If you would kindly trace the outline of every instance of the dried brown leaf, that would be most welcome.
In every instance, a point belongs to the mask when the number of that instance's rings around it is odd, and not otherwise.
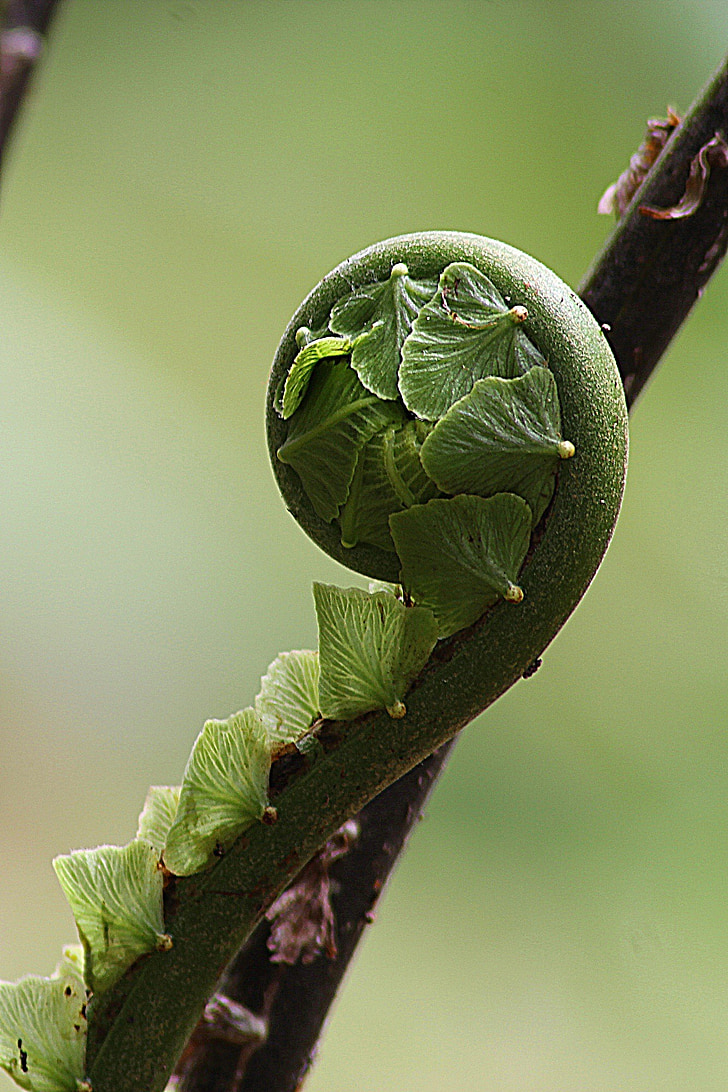
[[[215,993],[207,1004],[203,1013],[202,1022],[208,1037],[217,1039],[235,1045],[242,1045],[252,1042],[262,1043],[267,1035],[267,1024],[263,1019],[234,1000],[221,993]]]
[[[294,884],[289,887],[275,900],[266,913],[271,929],[267,944],[271,954],[271,962],[293,965],[300,961],[304,964],[311,964],[322,952],[332,959],[336,958],[335,922],[331,899],[332,887],[329,870],[332,863],[346,853],[357,836],[358,828],[355,821],[350,820],[334,835],[304,869]]]
[[[211,1042],[221,1042],[240,1047],[248,1046],[255,1048],[265,1041],[268,1031],[267,1019],[257,1015],[234,1000],[221,993],[215,993],[206,1006],[203,1015],[188,1042],[167,1087],[167,1092],[173,1092],[179,1086],[185,1087],[192,1078],[196,1063]]]
[[[616,182],[609,186],[598,203],[598,213],[605,214],[616,213],[618,220],[622,217],[634,195],[662,150],[671,134],[682,120],[669,106],[667,119],[648,119],[645,138],[635,154],[631,157],[629,166],[620,176]]]
[[[677,205],[667,208],[659,208],[652,206],[640,206],[641,213],[654,219],[663,220],[670,220],[686,218],[694,214],[702,203],[711,168],[724,168],[728,166],[728,145],[720,133],[716,133],[712,140],[703,146],[692,161],[684,194]]]

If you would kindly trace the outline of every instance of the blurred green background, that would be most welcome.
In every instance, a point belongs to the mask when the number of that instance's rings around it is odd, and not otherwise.
[[[642,138],[645,118],[688,106],[728,43],[725,0],[641,0],[637,3],[420,1],[66,0],[5,169],[0,208],[0,862],[0,978],[49,972],[75,930],[49,863],[57,852],[130,839],[148,784],[177,782],[201,722],[247,705],[277,651],[316,644],[310,580],[357,581],[318,552],[286,515],[268,469],[262,422],[265,383],[277,340],[300,298],[335,263],[378,238],[437,226],[491,234],[531,252],[575,285],[611,228],[595,204]],[[728,716],[726,712],[728,277],[723,271],[709,289],[634,412],[630,479],[617,534],[597,580],[533,679],[520,684],[468,728],[380,908],[325,1037],[309,1092],[458,1092],[725,1092],[728,1069]]]

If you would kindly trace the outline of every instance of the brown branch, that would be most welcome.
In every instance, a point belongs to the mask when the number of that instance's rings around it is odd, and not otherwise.
[[[267,1023],[267,1037],[262,1045],[253,1041],[240,1045],[200,1027],[177,1073],[177,1092],[294,1092],[309,1068],[326,1015],[379,896],[413,826],[419,821],[427,800],[453,746],[451,741],[370,802],[358,815],[358,836],[350,849],[331,865],[336,952],[333,958],[323,950],[310,963],[298,962],[294,966],[272,962],[269,947],[271,925],[263,919],[228,969],[220,985],[220,993],[235,1000]]]
[[[622,375],[628,402],[631,406],[724,256],[728,245],[728,170],[719,166],[711,170],[704,187],[700,204],[689,216],[657,220],[649,209],[676,209],[685,194],[694,164],[718,133],[728,138],[728,63],[727,59],[672,135],[631,202],[623,218],[580,287],[580,295],[605,329]]]
[[[2,21],[0,28],[0,163],[3,158],[16,117],[30,85],[31,76],[42,53],[44,40],[60,0],[10,0],[7,4],[0,6]]]

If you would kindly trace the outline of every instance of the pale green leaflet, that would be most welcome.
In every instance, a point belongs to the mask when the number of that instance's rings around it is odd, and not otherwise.
[[[84,1079],[87,1028],[86,1017],[86,991],[81,971],[70,958],[62,960],[54,975],[49,978],[28,976],[15,983],[0,982],[0,1067],[13,1078],[20,1087],[36,1092],[90,1092],[90,1085]]]
[[[271,756],[265,728],[254,709],[250,708],[233,715],[226,720],[208,720],[196,741],[184,774],[175,820],[169,830],[163,852],[165,866],[176,875],[188,875],[213,865],[217,856],[230,845],[246,827],[262,817],[267,805],[267,790]]]
[[[362,540],[390,551],[394,549],[387,518],[393,513],[417,503],[423,503],[440,493],[438,487],[425,471],[421,459],[421,449],[431,426],[421,421],[409,420],[400,426],[390,425],[376,434],[363,448],[359,455],[346,502],[341,510],[339,520],[342,543],[350,548]]]
[[[517,305],[509,308],[490,280],[467,262],[449,265],[441,275],[437,294],[421,311],[414,323],[412,333],[403,346],[399,385],[404,402],[412,413],[429,420],[438,420],[454,402],[469,393],[475,381],[490,375],[512,378],[545,361],[522,328],[528,316],[526,309]]]
[[[392,532],[402,564],[402,582],[416,601],[429,608],[436,617],[439,637],[445,637],[473,623],[500,597],[518,604],[524,595],[515,582],[529,545],[531,529],[531,509],[521,498],[509,493],[501,493],[489,498],[462,494],[450,499],[437,499],[394,515],[391,520]]]
[[[181,790],[181,786],[151,786],[148,791],[143,809],[139,817],[136,839],[145,841],[156,849],[160,855],[166,842],[169,830],[174,821],[177,810]]]
[[[408,608],[389,591],[366,592],[356,588],[343,589],[314,582],[313,590],[319,629],[320,661],[320,703],[322,715],[334,719],[349,719],[372,709],[385,708],[392,717],[400,718],[407,712],[403,699],[412,681],[426,663],[437,639],[437,628],[432,611],[420,607]]]
[[[451,494],[473,494],[487,498],[503,491],[513,493],[524,499],[531,508],[534,525],[539,521],[552,496],[558,460],[573,454],[573,447],[561,440],[558,396],[552,372],[536,365],[521,377],[510,379],[490,377],[476,381],[471,391],[452,406],[436,425],[423,444],[421,456],[423,466],[442,491]]]
[[[434,282],[418,282],[410,279],[405,263],[398,263],[392,269],[390,278],[385,282],[361,286],[338,302],[332,310],[329,325],[334,332],[356,338],[352,352],[352,366],[366,388],[383,399],[397,399],[399,395],[398,378],[402,347],[422,306],[431,298],[436,288]]]
[[[325,337],[307,343],[298,354],[286,379],[282,396],[281,413],[284,418],[290,417],[299,406],[304,396],[315,366],[320,359],[345,355],[351,352],[354,343],[348,339]]]
[[[82,850],[54,859],[54,868],[72,910],[84,949],[86,982],[91,990],[102,991],[109,988],[141,954],[154,950],[167,951],[172,945],[172,939],[165,931],[162,904],[163,877],[159,867],[159,852],[147,842],[138,840],[123,846],[104,846],[91,850]]]
[[[267,672],[261,679],[261,690],[255,700],[256,713],[262,722],[270,749],[293,743],[308,731],[319,715],[319,655],[317,651],[305,650],[295,650],[280,654],[269,666]]]
[[[309,382],[305,398],[292,417],[287,440],[277,455],[284,462],[289,463],[301,478],[317,514],[327,522],[337,517],[341,507],[346,500],[359,453],[368,440],[389,423],[405,421],[404,408],[393,402],[385,402],[364,388],[346,361],[326,358],[318,363]]]

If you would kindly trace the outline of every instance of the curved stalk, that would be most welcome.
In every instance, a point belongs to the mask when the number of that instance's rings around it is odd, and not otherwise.
[[[414,825],[422,818],[423,809],[450,754],[453,742],[445,745],[371,801],[357,816],[357,836],[351,847],[330,867],[335,953],[323,950],[308,964],[300,960],[293,965],[272,962],[268,944],[272,925],[263,918],[226,972],[218,987],[219,993],[236,1001],[265,1022],[266,1032],[264,1042],[235,1043],[208,1023],[201,1023],[185,1053],[183,1065],[176,1071],[178,1092],[295,1092],[311,1064],[323,1022],[366,926],[372,921],[374,907]]]
[[[662,156],[652,168],[626,214],[591,267],[579,292],[600,322],[609,325],[608,337],[623,377],[628,405],[632,405],[725,253],[728,242],[728,171],[714,172],[698,214],[681,221],[654,221],[639,211],[642,204],[666,206],[679,202],[695,156],[718,129],[728,136],[728,60],[694,104]],[[239,1047],[202,1040],[195,1045],[195,1057],[177,1088],[183,1092],[294,1092],[309,1065],[324,1020],[356,947],[350,943],[332,961],[322,954],[316,962],[318,968],[282,967],[276,981],[276,1001],[269,1014],[267,1042],[245,1056]],[[356,846],[338,869],[344,895],[335,906],[339,934],[347,937],[360,919],[360,907],[373,905],[384,878],[395,864],[406,837],[424,805],[414,770],[367,805],[359,817],[367,830],[367,815],[377,813],[368,838]],[[253,982],[265,982],[271,967],[266,946],[267,923],[261,923],[242,950],[225,981],[226,994],[252,1006]],[[427,777],[447,759],[441,750],[418,766],[419,777]],[[388,868],[384,876],[370,866],[386,857]],[[401,807],[389,808],[385,802],[395,793]],[[638,275],[645,267],[654,271],[652,277]],[[300,986],[302,972],[307,972],[305,991]],[[235,976],[236,967],[245,967],[245,974]],[[661,253],[660,266],[652,256]],[[357,927],[357,940],[364,926]]]

